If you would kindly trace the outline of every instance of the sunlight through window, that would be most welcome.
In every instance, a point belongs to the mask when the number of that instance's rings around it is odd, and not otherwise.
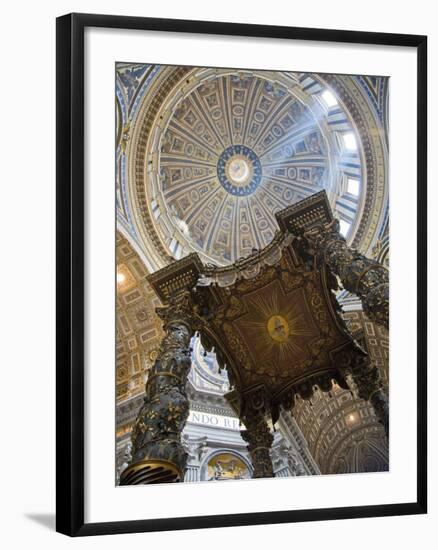
[[[347,183],[347,192],[352,195],[357,196],[359,195],[359,191],[360,187],[359,180],[350,178],[348,178]]]
[[[322,98],[327,105],[328,107],[332,107],[338,104],[337,100],[331,92],[327,90],[326,90],[321,94]]]
[[[344,133],[343,136],[344,144],[346,149],[353,151],[357,150],[357,144],[356,139],[353,133],[349,132],[350,133]]]

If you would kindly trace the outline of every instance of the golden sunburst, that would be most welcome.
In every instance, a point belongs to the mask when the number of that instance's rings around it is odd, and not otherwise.
[[[275,358],[280,361],[286,360],[292,356],[302,355],[304,343],[302,339],[313,335],[306,322],[305,315],[300,309],[298,304],[294,302],[280,305],[277,292],[269,295],[260,294],[247,299],[248,313],[245,328],[254,342],[259,360],[271,360]]]
[[[268,320],[267,325],[267,329],[271,338],[277,342],[283,343],[286,342],[289,337],[290,330],[287,321],[280,315],[272,315]]]

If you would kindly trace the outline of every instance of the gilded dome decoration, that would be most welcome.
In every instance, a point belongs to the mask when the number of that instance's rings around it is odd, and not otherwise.
[[[334,161],[341,153],[335,141],[335,134],[329,126],[323,104],[309,99],[303,91],[297,75],[289,75],[289,81],[281,84],[270,79],[268,74],[262,72],[240,73],[205,70],[199,75],[195,74],[189,82],[189,89],[183,98],[172,95],[163,116],[163,128],[157,129],[157,180],[156,191],[150,198],[161,205],[157,225],[163,236],[170,223],[177,228],[174,238],[180,245],[181,254],[196,250],[205,261],[220,265],[229,264],[239,258],[248,256],[254,248],[261,249],[270,242],[278,228],[274,217],[276,212],[324,187],[335,191],[342,170]],[[360,160],[357,154],[355,160],[360,170]],[[180,222],[184,223],[185,231],[180,230]]]
[[[226,190],[229,193],[236,196],[247,196],[253,194],[260,184],[262,176],[262,170],[260,161],[254,151],[245,146],[239,145],[233,145],[229,147],[220,155],[217,166],[217,176],[220,183]]]
[[[173,257],[177,259],[196,251],[205,263],[228,265],[271,242],[278,228],[275,218],[277,212],[323,189],[327,192],[332,209],[341,222],[341,229],[349,241],[365,250],[374,245],[385,214],[386,197],[383,188],[385,164],[378,161],[387,155],[383,131],[370,134],[368,127],[383,127],[381,103],[378,110],[369,102],[377,100],[364,92],[365,83],[353,77],[336,77],[302,73],[203,68],[150,66],[137,90],[127,89],[125,102],[132,105],[118,108],[121,129],[125,128],[130,116],[136,120],[127,146],[120,129],[119,155],[126,156],[120,176],[121,182],[126,178],[130,184],[121,193],[122,224],[129,218],[135,238],[150,250],[158,269]],[[134,68],[121,67],[122,75]],[[123,80],[119,80],[119,89],[123,90]]]

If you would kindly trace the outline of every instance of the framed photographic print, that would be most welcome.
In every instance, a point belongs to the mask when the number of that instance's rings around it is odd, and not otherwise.
[[[57,22],[57,531],[73,536],[426,513],[426,37],[418,36],[70,13]]]

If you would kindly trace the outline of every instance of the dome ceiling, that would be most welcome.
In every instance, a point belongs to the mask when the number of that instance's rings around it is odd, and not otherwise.
[[[168,226],[170,221],[176,228],[174,249],[170,252],[177,256],[195,249],[207,262],[226,264],[249,255],[254,248],[261,249],[270,242],[278,228],[274,213],[323,188],[335,193],[342,184],[343,171],[340,165],[342,151],[329,124],[329,106],[306,94],[297,76],[282,83],[269,79],[267,75],[234,73],[224,74],[207,71],[188,93],[167,106],[167,121],[157,140],[159,181],[155,198],[165,216],[157,222]],[[353,159],[356,174],[360,174],[360,159],[356,152]],[[341,113],[345,126],[351,131],[347,117]]]
[[[324,136],[312,114],[293,94],[263,78],[231,74],[216,77],[200,84],[178,104],[169,118],[167,128],[161,137],[160,158],[160,170],[163,204],[176,219],[181,221],[185,240],[214,263],[229,263],[250,254],[253,248],[262,248],[271,241],[277,228],[274,213],[318,189],[331,176]]]
[[[127,130],[129,169],[136,187],[131,196],[140,201],[140,212],[152,253],[179,258],[196,251],[205,263],[227,265],[270,243],[278,229],[275,216],[278,211],[324,188],[327,192],[333,211],[341,219],[341,229],[351,242],[355,237],[366,207],[367,180],[366,165],[368,147],[364,147],[360,132],[351,114],[352,109],[336,91],[319,76],[302,73],[160,67],[150,71],[148,86],[130,100],[136,121],[134,131]],[[142,184],[138,178],[140,160],[143,164]],[[127,116],[121,109],[119,114],[125,125]],[[381,124],[371,118],[368,123]],[[126,145],[119,150],[124,155]]]

